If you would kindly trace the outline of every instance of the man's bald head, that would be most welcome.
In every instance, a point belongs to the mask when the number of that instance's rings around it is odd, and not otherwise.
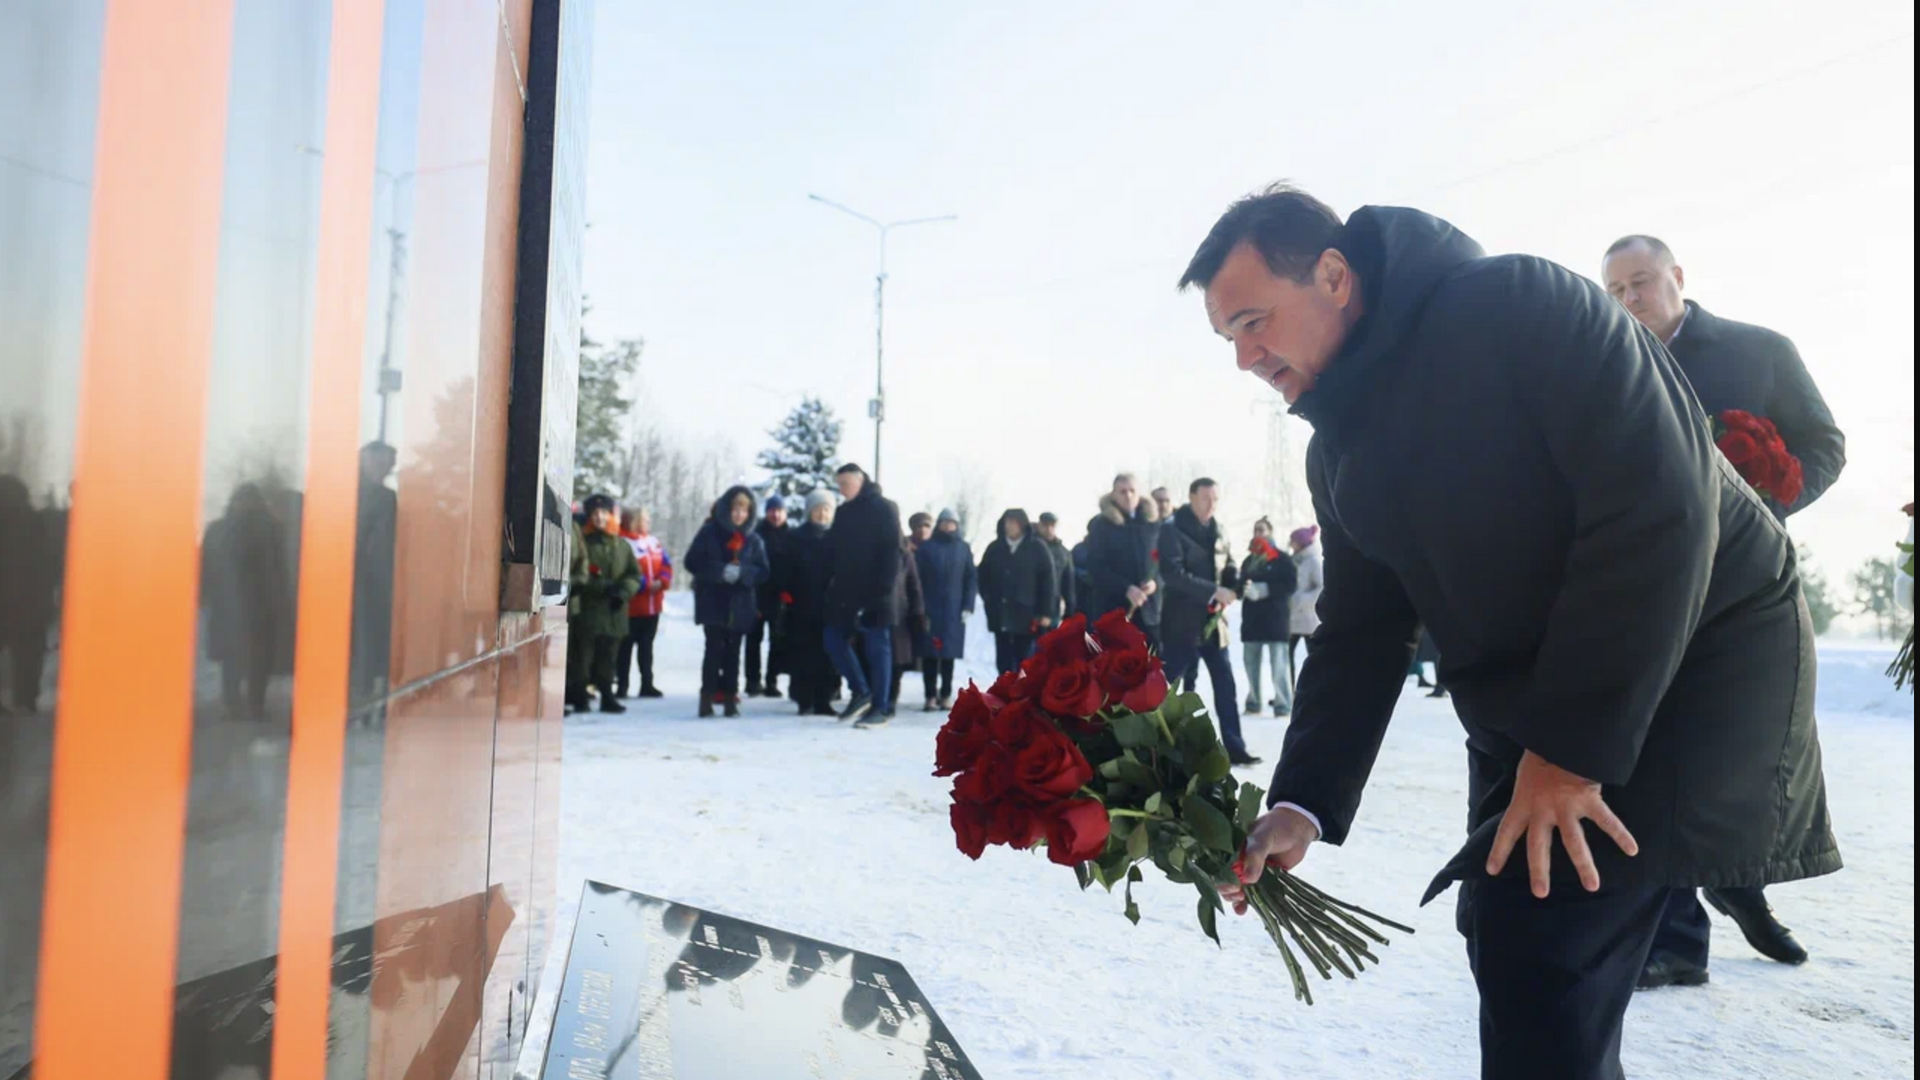
[[[1622,238],[1609,247],[1603,261],[1603,280],[1607,290],[1645,326],[1664,342],[1671,340],[1685,318],[1686,310],[1683,296],[1685,277],[1669,246],[1657,237],[1636,233]]]

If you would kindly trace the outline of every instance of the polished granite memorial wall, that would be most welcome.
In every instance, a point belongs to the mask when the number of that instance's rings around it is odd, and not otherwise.
[[[531,382],[570,382],[574,355],[515,350],[516,280],[528,258],[520,228],[528,117],[553,106],[553,69],[535,83],[534,26],[562,0],[15,0],[0,34],[0,704],[0,1076],[60,1080],[510,1077],[548,944],[557,822],[564,609],[502,600],[509,445],[547,434],[510,428],[508,389],[526,363],[565,366]],[[578,230],[553,237],[552,264],[577,266]],[[585,38],[561,45],[561,66],[585,67]],[[584,125],[584,97],[559,109],[562,129]],[[565,0],[582,34],[587,0]]]

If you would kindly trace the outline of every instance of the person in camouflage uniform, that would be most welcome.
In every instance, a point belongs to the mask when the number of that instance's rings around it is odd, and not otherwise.
[[[576,712],[589,708],[588,684],[598,689],[602,713],[625,713],[615,691],[615,654],[628,629],[628,603],[641,587],[639,568],[632,549],[618,531],[614,502],[608,495],[596,494],[585,501],[585,528],[576,527],[576,544],[571,566],[567,700]]]

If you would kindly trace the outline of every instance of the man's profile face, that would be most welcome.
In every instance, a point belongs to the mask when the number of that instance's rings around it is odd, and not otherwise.
[[[1036,535],[1042,539],[1050,542],[1056,539],[1057,526],[1053,523],[1045,522],[1041,522],[1036,527]]]
[[[776,528],[785,527],[787,520],[787,513],[784,507],[768,507],[765,516],[767,523]]]
[[[1191,493],[1189,504],[1196,516],[1203,522],[1211,519],[1218,507],[1218,488],[1213,486],[1202,486]]]
[[[863,479],[860,473],[849,472],[835,476],[836,485],[843,499],[851,500],[858,495],[863,485]]]
[[[1139,501],[1139,495],[1135,481],[1123,479],[1115,484],[1112,490],[1112,496],[1115,503],[1125,516],[1132,516],[1137,508]]]
[[[1311,279],[1303,284],[1274,274],[1256,248],[1243,242],[1229,256],[1205,291],[1206,311],[1214,330],[1233,345],[1237,366],[1278,391],[1291,405],[1312,388],[1342,347],[1350,322],[1348,310],[1354,299],[1354,276],[1344,257],[1334,250],[1323,253]]]
[[[1167,517],[1172,508],[1172,501],[1170,493],[1164,488],[1160,488],[1153,491],[1151,495],[1162,517]]]
[[[1683,295],[1685,273],[1669,256],[1657,254],[1644,244],[1636,243],[1607,257],[1603,265],[1603,279],[1608,292],[1628,310],[1639,322],[1664,340],[1672,336],[1685,314]]]

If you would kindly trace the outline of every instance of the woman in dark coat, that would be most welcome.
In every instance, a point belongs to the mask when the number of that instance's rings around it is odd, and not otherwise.
[[[699,716],[711,718],[715,703],[723,706],[728,717],[739,716],[739,676],[744,638],[757,616],[756,588],[767,580],[771,570],[763,540],[747,528],[754,517],[755,500],[750,490],[740,485],[728,490],[715,504],[711,516],[696,535],[682,565],[694,576],[696,622],[706,631]]]
[[[930,623],[927,612],[922,582],[919,573],[912,540],[903,536],[901,543],[902,556],[900,560],[894,602],[900,617],[893,627],[893,660],[891,706],[897,710],[900,699],[900,689],[905,673],[920,667],[920,661],[931,649]],[[929,696],[928,705],[931,712],[932,700]]]
[[[1264,518],[1256,522],[1248,556],[1241,566],[1242,632],[1245,665],[1249,683],[1244,714],[1257,716],[1261,707],[1262,668],[1270,669],[1274,685],[1273,711],[1276,717],[1289,717],[1292,706],[1292,678],[1286,650],[1290,632],[1290,603],[1297,581],[1297,570],[1291,558],[1274,545],[1272,524]]]
[[[979,566],[978,588],[986,609],[989,628],[996,636],[997,668],[1002,674],[1016,670],[1031,652],[1035,637],[1052,626],[1052,614],[1059,608],[1055,563],[1044,542],[1034,535],[1024,509],[1010,509],[1003,514],[997,526],[997,539],[988,546]]]
[[[824,643],[830,563],[825,544],[835,505],[835,496],[822,488],[809,495],[806,504],[807,519],[789,538],[776,583],[783,597],[788,597],[786,654],[790,669],[789,689],[800,715],[835,716],[831,703],[840,681],[826,653]]]
[[[958,517],[952,510],[942,510],[933,534],[917,547],[915,555],[930,623],[930,649],[921,662],[928,698],[939,712],[951,707],[956,660],[964,659],[966,621],[973,613],[978,586],[973,554],[969,545],[960,537]]]

